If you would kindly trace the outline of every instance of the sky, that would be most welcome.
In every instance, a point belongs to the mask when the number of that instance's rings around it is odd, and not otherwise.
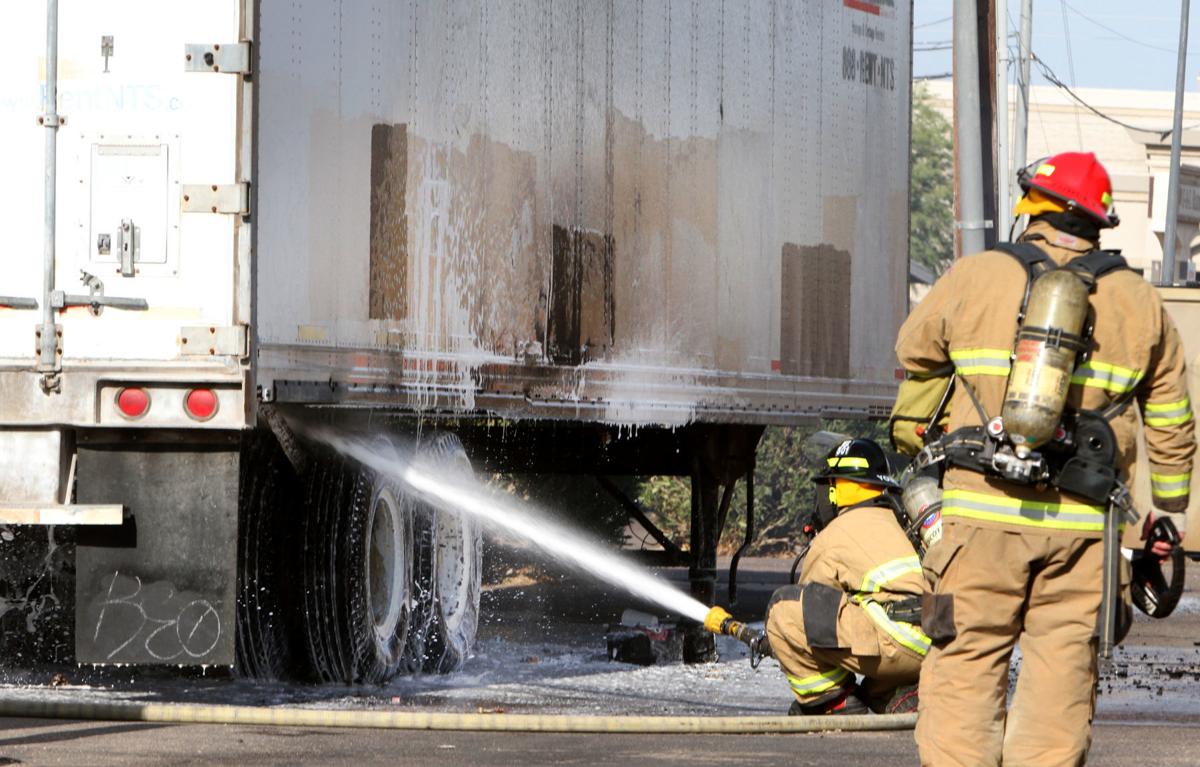
[[[1061,81],[1070,86],[1143,90],[1175,90],[1181,7],[1179,0],[1033,0],[1031,49]],[[914,0],[914,77],[948,74],[952,68],[951,49],[953,0]],[[1188,65],[1185,87],[1189,91],[1199,91],[1196,76],[1200,71],[1200,3],[1192,3],[1189,14]],[[1007,0],[1012,47],[1015,52],[1021,0]],[[1048,84],[1034,65],[1033,84]]]

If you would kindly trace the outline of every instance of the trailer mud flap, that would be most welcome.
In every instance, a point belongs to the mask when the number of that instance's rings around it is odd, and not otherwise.
[[[124,504],[125,519],[121,527],[79,529],[76,570],[75,650],[77,663],[192,664],[232,665],[234,661],[236,561],[239,460],[236,443],[209,446],[143,445],[129,451],[127,444],[79,448],[78,501]]]

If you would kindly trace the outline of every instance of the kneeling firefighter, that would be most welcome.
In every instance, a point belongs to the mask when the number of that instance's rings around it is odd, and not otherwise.
[[[805,715],[911,711],[915,709],[915,683],[931,640],[919,629],[920,596],[925,588],[919,558],[899,519],[904,516],[883,449],[871,440],[853,439],[842,442],[826,457],[826,464],[816,477],[818,504],[811,523],[815,530],[797,584],[777,589],[768,606],[766,629],[772,652],[785,674],[796,697],[788,713]],[[856,685],[856,674],[866,677],[861,685]]]
[[[1164,513],[1186,511],[1195,444],[1181,342],[1155,288],[1127,267],[1118,253],[1098,249],[1100,230],[1115,226],[1108,173],[1091,153],[1064,153],[1033,164],[1018,179],[1025,194],[1015,211],[1031,219],[1016,243],[960,259],[940,278],[900,329],[895,352],[907,373],[892,419],[896,447],[917,453],[916,466],[943,466],[943,537],[926,555],[923,565],[932,590],[922,606],[923,627],[935,641],[921,672],[917,740],[923,765],[1084,764],[1089,745],[1099,658],[1107,657],[1130,619],[1118,596],[1119,527],[1134,518],[1128,492],[1140,409],[1155,511],[1146,516],[1147,555],[1169,556],[1179,539]],[[1005,709],[1010,659],[1019,640],[1023,660],[1011,706]]]

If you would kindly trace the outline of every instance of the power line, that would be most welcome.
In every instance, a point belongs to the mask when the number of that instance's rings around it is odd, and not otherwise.
[[[1174,131],[1170,128],[1164,129],[1133,125],[1106,114],[1084,100],[1070,87],[1062,81],[1044,61],[1031,51],[1031,59],[1038,67],[1043,77],[1053,85],[1063,90],[1080,105],[1105,120],[1132,130],[1159,134],[1164,141]],[[1200,127],[1200,124],[1185,126],[1184,130]]]
[[[1127,35],[1088,16],[1073,6],[1063,0],[1063,4],[1078,16],[1098,27],[1107,31],[1127,41],[1150,49],[1176,54],[1178,51],[1175,49],[1155,45],[1138,40]],[[1197,54],[1186,54],[1192,56]]]
[[[1044,145],[1048,150],[1052,145],[1050,141],[1045,119],[1040,109],[1036,110],[1031,109],[1036,103],[1036,92],[1030,87],[1029,98],[1029,104],[1030,108],[1027,114],[1032,115],[1036,114],[1043,135]],[[1038,61],[1031,50],[1030,55],[1031,61]]]
[[[936,25],[944,23],[953,19],[952,15],[937,20],[920,24],[913,27],[913,29],[918,29]]]
[[[1077,80],[1074,72],[1070,33],[1065,0],[1060,0],[1060,6],[1063,23],[1069,76],[1073,87],[1077,86]],[[1078,147],[1081,151],[1083,147],[1082,131],[1077,107],[1074,111],[1077,130]]]
[[[913,41],[913,52],[924,52],[945,50],[949,50],[953,48],[953,40],[931,40],[927,41]],[[1017,36],[1016,33],[1009,33],[1007,37],[1014,40]]]

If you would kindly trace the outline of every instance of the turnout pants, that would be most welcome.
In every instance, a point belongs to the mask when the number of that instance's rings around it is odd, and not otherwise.
[[[803,705],[813,704],[855,684],[855,674],[864,675],[863,691],[868,703],[876,701],[885,702],[896,687],[917,682],[922,661],[922,656],[899,645],[870,619],[862,608],[844,600],[836,614],[836,631],[839,647],[813,647],[806,633],[802,598],[802,586],[780,588],[769,607],[766,624],[773,656],[777,659],[797,699]]]
[[[1097,625],[1101,587],[1102,541],[1034,531],[1018,532],[968,525],[946,518],[943,540],[927,553],[923,566],[935,594],[953,594],[954,639],[931,649],[921,670],[916,738],[923,765],[977,767],[992,765],[1084,765],[1090,743],[1097,677]],[[1022,661],[1015,693],[1006,717],[1005,705],[1011,654],[1019,641]]]

